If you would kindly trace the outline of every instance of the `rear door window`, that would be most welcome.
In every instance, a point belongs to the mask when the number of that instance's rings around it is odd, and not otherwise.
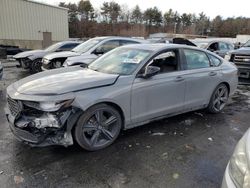
[[[105,42],[100,46],[98,47],[98,51],[100,51],[104,53],[105,53],[111,50],[120,46],[120,44],[119,40],[112,40]]]
[[[227,44],[223,42],[219,42],[219,49],[222,50],[229,50],[228,45]]]
[[[187,68],[188,70],[197,69],[206,68],[210,67],[210,62],[206,53],[201,51],[188,49],[184,49],[183,51],[186,59]]]
[[[234,46],[231,44],[227,44],[229,50],[234,50]]]

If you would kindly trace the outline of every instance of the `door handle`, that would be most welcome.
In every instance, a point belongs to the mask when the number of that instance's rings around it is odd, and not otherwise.
[[[183,81],[185,79],[181,76],[177,76],[175,80],[177,82]]]
[[[217,73],[213,71],[209,73],[209,76],[213,76],[217,75]]]

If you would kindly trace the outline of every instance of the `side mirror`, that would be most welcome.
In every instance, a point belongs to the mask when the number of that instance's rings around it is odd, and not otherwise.
[[[148,66],[147,68],[146,66],[145,73],[138,75],[139,78],[142,78],[147,79],[159,73],[160,69],[159,67],[155,66]]]

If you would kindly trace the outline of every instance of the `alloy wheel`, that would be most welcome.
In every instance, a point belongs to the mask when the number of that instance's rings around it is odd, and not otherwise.
[[[120,125],[117,125],[120,123],[119,118],[113,111],[107,108],[101,108],[103,109],[98,109],[91,114],[84,125],[82,127],[82,135],[85,142],[88,146],[90,148],[101,148],[106,146],[113,142],[116,138],[119,133],[120,129]]]
[[[216,111],[221,111],[225,106],[228,99],[228,90],[226,86],[224,85],[220,85],[222,86],[218,87],[215,93],[213,102],[213,106]]]

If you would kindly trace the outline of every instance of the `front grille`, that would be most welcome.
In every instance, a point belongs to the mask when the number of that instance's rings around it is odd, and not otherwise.
[[[7,102],[11,113],[14,117],[18,116],[21,112],[22,110],[22,106],[20,100],[18,103],[18,101],[13,99],[9,97],[7,97]]]
[[[236,62],[243,63],[250,63],[250,55],[247,55],[235,54],[233,58],[233,62],[238,63]]]

